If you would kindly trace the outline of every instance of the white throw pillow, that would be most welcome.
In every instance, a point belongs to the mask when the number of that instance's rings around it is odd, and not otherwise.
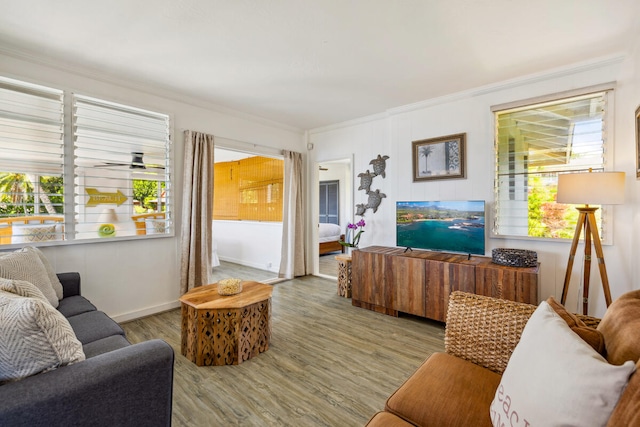
[[[619,366],[611,365],[588,344],[569,328],[567,324],[546,302],[542,302],[530,318],[508,363],[490,408],[490,416],[494,426],[605,426],[619,398],[635,368],[635,364],[629,361]]]
[[[30,243],[56,240],[58,239],[57,235],[56,224],[12,224],[12,235],[11,244],[17,244]]]
[[[39,256],[35,251],[26,249],[0,255],[0,277],[8,279],[19,280],[23,280],[32,283],[42,292],[49,302],[54,308],[58,306],[59,302],[46,270]]]
[[[80,342],[76,337],[69,323],[65,317],[48,303],[40,299],[23,297],[9,292],[0,291],[0,322],[2,329],[0,336],[0,382],[13,381],[32,375],[84,360],[85,356]]]
[[[36,253],[44,266],[48,276],[51,284],[55,292],[58,299],[59,300],[63,299],[63,287],[57,276],[55,271],[46,257],[42,251],[35,247],[26,247],[21,250],[24,251],[31,251]]]

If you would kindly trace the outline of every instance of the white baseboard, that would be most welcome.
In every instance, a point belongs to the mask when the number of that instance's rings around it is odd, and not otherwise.
[[[152,307],[127,313],[111,316],[114,321],[121,323],[129,321],[148,316],[170,310],[180,307],[180,301],[175,301],[173,302],[167,303]]]
[[[254,263],[250,261],[242,259],[235,259],[230,257],[220,256],[219,259],[223,261],[243,265],[248,267],[255,268],[261,270],[268,271],[278,274],[279,266],[273,266],[269,268],[262,264]]]

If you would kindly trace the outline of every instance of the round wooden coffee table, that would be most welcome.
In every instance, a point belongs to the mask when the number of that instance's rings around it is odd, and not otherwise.
[[[242,284],[243,288],[241,293],[230,296],[218,295],[217,284],[206,285],[192,289],[180,298],[182,314],[181,353],[198,366],[236,365],[268,350],[271,333],[271,325],[270,321],[272,286],[256,282],[249,281]]]

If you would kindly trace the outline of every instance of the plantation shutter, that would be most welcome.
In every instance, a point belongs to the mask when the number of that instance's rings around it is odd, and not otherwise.
[[[0,218],[40,215],[55,215],[62,216],[64,212],[64,187],[63,183],[64,163],[64,145],[63,141],[64,119],[63,91],[4,78],[0,79]],[[62,239],[62,226],[56,230],[56,239]]]
[[[569,218],[565,207],[555,203],[558,173],[562,173],[605,169],[607,105],[608,90],[601,91],[507,109],[495,108],[496,138],[496,153],[494,223],[494,235],[544,237],[571,237],[575,226],[575,218]]]
[[[84,96],[73,95],[73,135],[75,147],[75,192],[76,239],[103,237],[98,231],[105,222],[115,224],[116,236],[140,235],[131,217],[144,211],[143,203],[150,203],[153,212],[164,213],[164,219],[160,216],[154,220],[156,234],[170,234],[172,220],[171,164],[170,159],[171,148],[169,116]],[[150,182],[156,190],[156,195],[149,200],[134,200],[134,185],[136,181]]]

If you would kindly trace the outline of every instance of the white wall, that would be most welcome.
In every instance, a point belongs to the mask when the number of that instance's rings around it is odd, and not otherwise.
[[[181,217],[183,158],[183,131],[187,129],[209,133],[224,138],[228,147],[234,143],[228,141],[241,141],[253,145],[291,150],[306,153],[303,143],[303,135],[301,131],[242,114],[236,114],[217,106],[191,101],[161,89],[137,86],[133,87],[131,83],[115,80],[84,70],[71,70],[64,64],[33,58],[21,58],[0,54],[0,75],[62,89],[155,111],[171,114],[173,122],[173,144],[175,171],[176,219],[175,223],[176,237],[131,241],[119,241],[79,244],[71,244],[42,248],[58,272],[77,271],[82,274],[82,292],[103,311],[121,321],[175,307],[179,296],[180,265],[179,236],[181,225]]]
[[[368,118],[309,131],[308,140],[315,147],[310,153],[309,163],[316,158],[348,156],[355,152],[354,173],[370,169],[369,162],[379,154],[388,155],[386,178],[376,177],[372,189],[378,188],[386,194],[376,214],[366,213],[367,228],[361,240],[361,246],[378,245],[395,246],[395,201],[400,200],[451,200],[482,199],[488,201],[489,225],[493,206],[494,130],[490,106],[617,80],[615,95],[615,131],[612,138],[614,153],[613,162],[608,168],[627,172],[627,204],[614,208],[613,227],[613,245],[604,248],[613,299],[628,290],[640,288],[640,284],[631,277],[640,267],[632,267],[638,256],[638,246],[634,241],[640,230],[637,215],[637,188],[635,172],[635,145],[633,113],[640,98],[637,73],[639,60],[635,57],[613,57],[508,82],[393,109]],[[467,134],[467,179],[460,179],[412,183],[411,141],[464,132]],[[524,248],[537,251],[541,266],[541,285],[538,296],[541,300],[553,295],[560,299],[570,242],[547,242],[527,240],[487,238],[487,255],[496,247]],[[591,314],[601,315],[606,308],[597,267],[593,261],[594,270],[591,275]],[[568,307],[580,312],[576,301],[582,261],[581,256],[574,267]],[[354,204],[367,202],[365,193],[354,191]]]
[[[282,242],[282,222],[231,221],[215,220],[213,224],[213,237],[220,260],[232,262],[256,268],[273,272],[276,278],[280,266]]]

